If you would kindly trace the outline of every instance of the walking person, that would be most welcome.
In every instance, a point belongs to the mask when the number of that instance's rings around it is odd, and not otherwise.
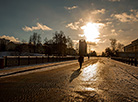
[[[81,70],[82,64],[84,61],[84,57],[83,56],[79,56],[78,60],[80,67]]]
[[[88,55],[88,61],[90,57],[88,53],[87,57]]]

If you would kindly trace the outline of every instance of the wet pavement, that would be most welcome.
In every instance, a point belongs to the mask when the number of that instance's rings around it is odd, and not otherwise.
[[[33,73],[15,76],[12,76],[0,79],[0,102],[75,102],[73,101],[80,102],[138,102],[138,67],[131,66],[106,58],[95,58],[90,58],[92,59],[85,61],[85,62],[80,70],[79,67],[78,63],[74,63],[69,65],[64,66],[60,66],[60,67],[52,70],[42,71],[36,71]]]

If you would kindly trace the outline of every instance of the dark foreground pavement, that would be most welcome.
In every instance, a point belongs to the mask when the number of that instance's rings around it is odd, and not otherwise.
[[[92,58],[88,61],[85,61],[81,70],[79,70],[79,66],[78,63],[69,64],[65,66],[60,66],[56,69],[38,72],[22,75],[6,77],[7,78],[0,78],[0,102],[75,102],[73,101],[82,102],[138,102],[138,68],[126,65],[119,62],[114,61],[110,59],[104,58]]]

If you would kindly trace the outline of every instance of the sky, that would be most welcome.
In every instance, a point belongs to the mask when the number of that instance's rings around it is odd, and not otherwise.
[[[35,32],[39,34],[41,34],[42,40],[42,42],[46,36],[49,39],[51,39],[56,31],[62,31],[73,40],[74,44],[80,40],[80,39],[84,39],[89,42],[90,49],[95,51],[99,53],[105,50],[105,48],[109,47],[110,45],[110,41],[109,39],[113,38],[115,39],[122,44],[126,45],[132,43],[130,42],[138,38],[138,0],[0,0],[0,38],[6,38],[11,40],[12,41],[16,42],[20,42],[24,40],[28,42],[30,35],[31,35]]]

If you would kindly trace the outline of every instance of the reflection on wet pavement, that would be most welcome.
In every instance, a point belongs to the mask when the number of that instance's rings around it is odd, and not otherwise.
[[[87,87],[84,89],[90,91],[95,91],[95,88]]]
[[[79,69],[73,72],[70,78],[70,89],[79,95],[81,96],[77,96],[80,98],[83,97],[82,101],[86,101],[87,100],[88,102],[91,101],[89,102],[93,101],[91,102],[95,101],[93,102],[100,100],[103,100],[101,99],[100,99],[100,95],[102,91],[102,89],[101,91],[98,87],[100,83],[101,79],[99,75],[100,73],[101,64],[102,63],[98,62],[94,64],[90,64],[85,67],[83,65],[83,67],[80,71]]]
[[[98,62],[94,64],[91,64],[81,69],[78,69],[73,72],[70,78],[70,82],[74,87],[73,89],[77,90],[86,91],[98,91],[97,85],[98,83],[99,77],[98,73],[99,75],[99,67],[100,63]]]
[[[96,81],[96,76],[98,63],[95,64],[91,65],[90,65],[86,67],[83,69],[82,68],[81,80],[83,81],[87,81],[85,82],[90,81]]]
[[[98,91],[97,85],[96,87],[95,85],[93,84],[98,82],[96,82],[98,79],[98,67],[99,63],[98,62],[96,63],[92,65],[92,64],[82,69],[82,73],[80,75],[80,79],[82,82],[81,86],[81,90],[86,91]]]

